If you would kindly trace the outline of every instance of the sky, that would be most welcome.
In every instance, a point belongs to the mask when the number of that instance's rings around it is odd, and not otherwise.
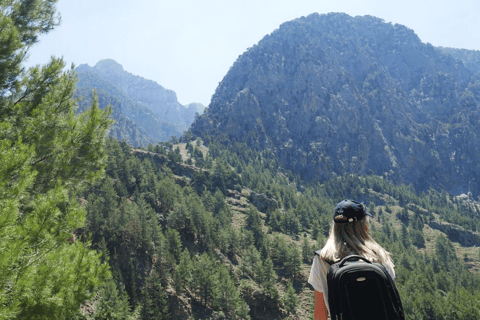
[[[110,58],[121,64],[126,71],[155,81],[166,88],[175,91],[180,104],[198,102],[207,106],[216,88],[238,57],[268,34],[272,33],[284,22],[314,13],[324,14],[332,12],[342,12],[354,16],[372,15],[388,22],[401,24],[413,29],[423,42],[438,46],[480,50],[480,0],[277,0],[135,0],[60,0],[56,8],[61,16],[61,24],[54,30],[40,37],[40,41],[30,51],[26,66],[47,63],[51,56],[63,57],[68,66],[86,64],[93,66],[100,60]]]

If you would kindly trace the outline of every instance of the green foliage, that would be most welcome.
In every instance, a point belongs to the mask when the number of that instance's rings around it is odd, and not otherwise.
[[[180,257],[180,262],[175,270],[174,277],[175,289],[178,295],[183,293],[186,288],[189,288],[192,282],[192,273],[193,267],[189,252],[184,250]]]
[[[130,306],[128,300],[128,296],[122,287],[118,290],[114,281],[111,279],[104,283],[98,294],[99,297],[95,309],[95,313],[93,319],[103,320],[104,319],[120,320],[125,319],[134,319],[131,313]]]
[[[287,251],[286,254],[286,259],[284,263],[285,269],[287,276],[293,278],[291,279],[296,280],[297,277],[300,272],[300,270],[302,263],[300,252],[297,247],[294,245],[293,246],[289,246]]]
[[[445,236],[441,235],[442,236],[437,237],[435,244],[435,252],[439,259],[445,263],[445,264],[454,263],[457,261],[457,256],[456,258],[455,250],[452,244]]]
[[[262,261],[259,277],[260,283],[266,295],[275,302],[279,298],[279,294],[276,285],[277,277],[272,260],[270,258],[266,258],[266,259]]]
[[[256,246],[251,245],[244,251],[243,256],[243,258],[242,271],[247,275],[255,279],[257,274],[258,277],[258,273],[261,273],[261,259],[260,254],[255,247]]]
[[[412,244],[418,247],[419,248],[424,248],[425,246],[425,239],[422,231],[414,229],[411,229],[409,232],[410,237]]]
[[[261,246],[264,241],[264,234],[262,228],[262,220],[256,208],[252,205],[251,205],[247,214],[247,221],[246,219],[247,228],[252,231],[254,240],[255,246],[258,250]]]
[[[396,214],[396,217],[405,224],[408,225],[409,221],[409,215],[407,209],[404,207],[401,211]]]
[[[225,265],[221,264],[218,270],[215,275],[214,281],[213,294],[213,304],[214,308],[218,310],[222,310],[226,315],[233,315],[236,313],[237,305],[242,302],[239,293],[235,284],[229,273],[228,269]]]
[[[162,287],[161,279],[157,271],[153,269],[150,276],[146,277],[144,286],[142,290],[142,300],[140,304],[141,308],[141,315],[142,319],[151,319],[166,320],[171,318],[168,308],[167,299],[166,301],[165,293]]]
[[[111,109],[100,110],[95,100],[90,108],[80,115],[75,114],[76,102],[73,98],[75,75],[72,70],[63,71],[65,65],[61,59],[54,58],[44,67],[36,66],[25,72],[21,67],[29,46],[37,41],[38,34],[50,31],[57,23],[55,16],[55,1],[3,1],[0,5],[0,23],[2,27],[0,58],[0,84],[2,92],[0,102],[0,233],[1,260],[0,265],[0,317],[5,319],[16,318],[28,319],[53,318],[66,318],[78,313],[79,305],[91,297],[95,291],[109,275],[108,265],[100,263],[100,255],[89,249],[89,239],[76,239],[75,229],[83,226],[86,212],[77,199],[77,195],[102,175],[106,156],[104,150],[104,138],[110,122],[108,118]]]
[[[411,245],[411,239],[407,228],[404,223],[403,225],[402,223],[401,235],[401,239],[402,243],[407,250]]]
[[[285,294],[283,301],[285,306],[285,309],[290,313],[296,313],[296,307],[298,306],[299,300],[299,299],[294,288],[293,287],[292,282],[288,281],[286,289]]]
[[[302,258],[304,262],[310,262],[312,255],[313,249],[312,249],[308,239],[306,238],[303,239],[302,252]]]
[[[166,247],[168,251],[174,260],[175,264],[178,264],[180,260],[180,256],[182,251],[182,245],[180,237],[180,235],[176,229],[167,228],[165,235],[166,237]]]
[[[27,1],[9,0],[0,2],[1,8],[1,13],[0,22],[2,31],[0,39],[1,46],[0,55],[2,58],[0,64],[0,76],[1,96],[4,97],[19,91],[22,85],[22,74],[23,70],[21,64],[24,60],[30,46],[37,42],[39,34],[46,33],[52,30],[59,22],[59,18],[56,14],[56,0],[44,1]]]

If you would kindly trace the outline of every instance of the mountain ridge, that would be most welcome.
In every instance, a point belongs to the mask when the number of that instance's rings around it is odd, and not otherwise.
[[[425,190],[433,186],[458,194],[470,191],[477,195],[480,190],[479,181],[480,169],[475,160],[480,151],[478,126],[479,122],[480,79],[460,61],[428,44],[423,44],[413,30],[397,24],[393,25],[371,16],[351,17],[345,14],[314,14],[282,24],[277,30],[266,36],[237,59],[218,87],[206,112],[192,124],[191,131],[196,136],[223,135],[229,140],[244,142],[260,150],[271,150],[282,163],[308,180],[322,180],[347,173],[374,174],[386,177],[396,182],[413,183],[418,190]]]
[[[114,109],[113,117],[119,124],[113,124],[112,133],[119,140],[124,139],[136,146],[168,140],[171,136],[180,137],[193,120],[197,112],[203,112],[203,105],[196,103],[192,103],[186,106],[181,105],[177,100],[176,93],[163,87],[154,81],[135,75],[124,70],[122,65],[111,59],[105,59],[99,61],[95,66],[91,67],[86,64],[80,65],[75,69],[78,75],[77,90],[77,96],[82,96],[86,101],[80,104],[81,109],[86,102],[91,101],[91,91],[96,90],[99,97],[101,108],[105,107],[107,101],[113,105]]]
[[[450,55],[456,59],[462,61],[465,67],[474,73],[480,73],[480,50],[475,50],[461,49],[445,47],[438,47],[439,50]]]

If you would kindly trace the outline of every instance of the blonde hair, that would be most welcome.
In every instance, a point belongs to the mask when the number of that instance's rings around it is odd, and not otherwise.
[[[349,255],[355,254],[363,257],[372,262],[384,263],[392,263],[391,258],[391,254],[388,252],[373,239],[370,232],[369,216],[365,216],[363,219],[356,221],[344,223],[337,223],[333,222],[330,231],[329,237],[326,244],[322,249],[319,256],[324,260],[332,262],[336,262]]]

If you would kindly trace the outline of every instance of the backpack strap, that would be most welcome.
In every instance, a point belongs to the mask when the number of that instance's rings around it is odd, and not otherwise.
[[[338,266],[342,267],[346,262],[351,261],[357,261],[362,260],[367,263],[371,264],[373,262],[371,262],[367,259],[361,256],[357,255],[350,255],[346,257],[344,257],[339,263],[341,264]]]

